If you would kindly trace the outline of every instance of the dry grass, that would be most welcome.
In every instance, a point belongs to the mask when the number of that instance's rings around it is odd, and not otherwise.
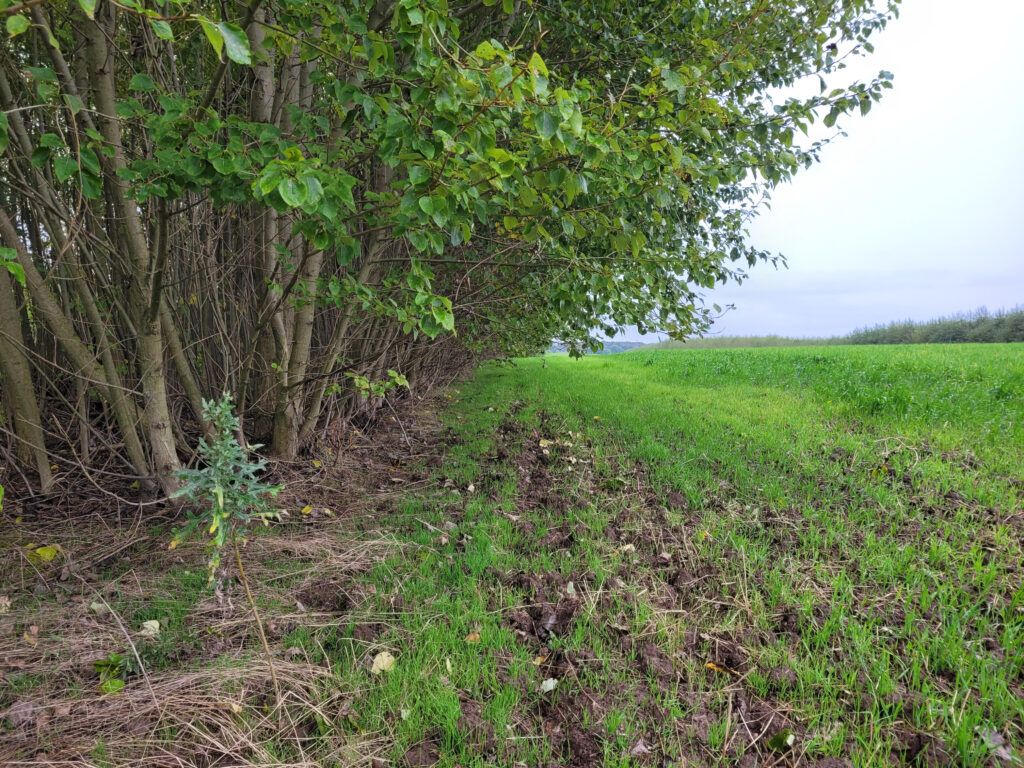
[[[312,658],[286,642],[292,630],[339,621],[336,614],[303,601],[321,582],[346,583],[409,545],[379,529],[376,518],[404,488],[423,481],[403,469],[411,452],[396,421],[374,437],[359,433],[340,460],[325,448],[317,470],[295,466],[276,468],[287,488],[278,501],[287,514],[269,530],[253,530],[243,549],[246,572],[272,641],[273,663],[281,692],[279,705],[246,598],[228,557],[214,587],[205,587],[206,547],[199,541],[167,550],[174,515],[151,508],[113,511],[105,498],[62,500],[60,507],[38,508],[8,498],[0,531],[0,681],[0,765],[135,766],[364,765],[381,752],[386,739],[355,729],[349,705],[360,692],[342,683],[330,662]],[[95,664],[114,652],[127,660],[126,685],[118,694],[103,694]],[[403,427],[422,447],[435,422],[406,423]],[[156,639],[139,632],[142,620],[159,617],[162,631]],[[42,545],[60,548],[58,556],[45,563],[31,552]],[[351,655],[354,664],[373,648],[361,646]]]

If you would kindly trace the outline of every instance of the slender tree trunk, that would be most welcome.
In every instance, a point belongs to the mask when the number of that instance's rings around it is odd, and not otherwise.
[[[114,81],[114,59],[107,45],[108,33],[112,31],[113,6],[106,6],[104,14],[97,14],[97,20],[87,24],[89,67],[94,76],[94,97],[100,118],[100,129],[112,154],[105,166],[106,180],[115,209],[121,221],[123,240],[127,247],[132,267],[131,299],[133,319],[138,333],[137,350],[139,374],[143,397],[143,409],[151,454],[158,482],[165,493],[171,494],[181,486],[176,474],[181,468],[176,449],[166,390],[163,341],[159,319],[159,310],[162,292],[161,277],[163,266],[159,259],[155,261],[147,243],[139,208],[130,197],[127,184],[118,174],[127,165],[116,108]]]
[[[52,483],[52,476],[31,375],[30,363],[25,354],[16,296],[7,270],[0,268],[0,368],[4,381],[4,390],[8,396],[15,433],[19,440],[18,452],[25,464],[34,462],[42,492],[48,491]]]
[[[314,316],[316,308],[316,287],[324,257],[323,251],[315,250],[304,260],[302,268],[303,297],[305,302],[295,314],[292,349],[290,353],[286,387],[279,398],[275,413],[272,452],[281,458],[294,459],[301,445],[300,436],[305,399],[303,382],[307,374],[310,357]]]
[[[129,460],[137,473],[144,479],[143,484],[149,486],[150,469],[136,430],[135,408],[118,382],[111,383],[93,355],[77,335],[73,326],[54,299],[21,242],[12,223],[4,211],[0,208],[0,239],[17,252],[19,262],[25,272],[27,285],[35,310],[53,335],[56,341],[75,367],[74,375],[100,387],[111,405],[127,451]]]

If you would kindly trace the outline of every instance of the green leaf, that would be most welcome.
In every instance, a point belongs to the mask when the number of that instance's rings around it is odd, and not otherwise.
[[[156,85],[150,76],[144,73],[140,73],[134,75],[129,82],[129,89],[137,91],[152,91],[156,89]]]
[[[34,80],[41,83],[54,83],[58,80],[55,73],[50,67],[40,67],[30,66],[26,68]]]
[[[95,15],[95,11],[97,0],[78,0],[80,7],[90,19],[93,19]]]
[[[409,168],[409,178],[410,182],[414,187],[429,180],[431,176],[429,170],[421,166],[410,165]]]
[[[8,271],[20,285],[24,287],[26,283],[26,280],[24,268],[18,263],[14,262],[9,262],[5,265]]]
[[[82,185],[82,192],[83,196],[89,199],[99,199],[102,194],[102,182],[99,177],[89,173],[82,173],[80,178]]]
[[[174,38],[172,28],[168,22],[161,20],[151,19],[150,24],[157,37],[162,39],[174,41]]]
[[[542,112],[535,121],[538,134],[546,141],[550,141],[558,131],[559,123],[558,119],[548,112]]]
[[[301,183],[304,187],[306,192],[305,198],[302,204],[307,205],[317,203],[323,196],[323,188],[319,180],[316,176],[309,174],[304,174],[301,179]]]
[[[407,232],[407,236],[410,242],[417,251],[425,251],[428,247],[429,241],[424,232],[417,230]]]
[[[423,13],[419,8],[407,9],[407,17],[411,25],[420,26],[423,22]]]
[[[680,74],[669,69],[664,69],[662,72],[662,78],[666,88],[671,91],[681,94],[685,91],[685,82]]]
[[[497,51],[491,43],[487,41],[482,41],[477,47],[474,52],[474,55],[484,61],[489,61],[494,59],[497,55]]]
[[[529,61],[529,67],[534,71],[546,77],[549,75],[548,70],[545,63],[538,53],[534,52]]]
[[[73,114],[77,114],[82,111],[85,107],[83,100],[79,96],[72,94],[64,94],[63,97],[65,103],[69,109]]]
[[[120,692],[125,687],[125,683],[123,680],[116,678],[111,678],[100,684],[99,688],[102,693],[107,694],[114,694]]]
[[[251,65],[251,53],[247,36],[239,26],[226,22],[221,22],[217,25],[223,38],[226,54],[230,60],[243,65]]]
[[[15,14],[8,17],[6,21],[6,28],[8,36],[12,38],[27,31],[30,25],[28,18],[19,14]]]
[[[42,546],[34,550],[35,553],[39,558],[41,562],[52,562],[61,552],[61,547],[54,545],[56,546]]]
[[[73,158],[65,156],[55,158],[54,166],[55,174],[59,182],[63,182],[78,172],[78,162]]]
[[[224,46],[224,40],[223,35],[217,24],[204,17],[196,17],[202,28],[209,42],[213,48],[218,58],[221,59]]]
[[[285,204],[292,208],[299,207],[306,199],[308,195],[306,187],[300,180],[292,178],[285,178],[279,183],[277,188],[278,192]]]
[[[25,286],[25,273],[23,267],[17,262],[17,252],[13,249],[4,247],[0,247],[0,267],[5,267],[10,274],[17,280],[20,285]]]
[[[777,733],[768,741],[767,746],[772,750],[776,752],[785,752],[789,750],[795,742],[795,737],[789,729],[783,729]]]

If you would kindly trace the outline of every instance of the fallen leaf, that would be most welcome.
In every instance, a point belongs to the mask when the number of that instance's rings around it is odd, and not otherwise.
[[[796,736],[788,729],[783,729],[777,733],[768,741],[767,746],[772,750],[776,752],[784,752],[789,750],[794,744],[796,740]]]
[[[0,595],[0,615],[7,614],[9,611],[11,606],[11,602],[10,598],[6,595]]]
[[[37,645],[39,638],[39,629],[37,625],[31,625],[23,634],[23,639],[31,645]]]
[[[535,665],[542,665],[549,657],[548,653],[543,655],[540,655],[534,658],[532,663]]]
[[[58,555],[63,553],[62,549],[59,545],[41,546],[37,547],[35,543],[28,543],[24,548],[29,562],[35,565],[53,561]]]
[[[102,615],[106,614],[109,610],[106,604],[102,603],[98,601],[93,601],[88,608],[98,615]]]
[[[313,511],[313,507],[310,505],[305,505],[300,511],[300,513],[304,515],[308,515]]]
[[[630,756],[642,756],[650,753],[651,751],[642,738],[640,738],[630,751]]]
[[[467,487],[467,493],[474,493],[475,491],[475,485],[471,482]]]
[[[547,448],[555,443],[553,441],[546,439],[540,439],[538,443],[539,447],[543,448]]]
[[[549,678],[544,680],[541,684],[540,689],[541,693],[547,693],[553,691],[557,686],[559,681],[555,678]]]
[[[704,666],[708,669],[720,673],[726,674],[730,674],[733,672],[727,668],[714,663],[715,662],[707,662]]]
[[[573,581],[569,581],[566,586],[566,592],[568,596],[575,596],[576,593]]]
[[[160,622],[157,620],[150,620],[143,622],[142,629],[138,632],[138,636],[143,637],[157,637],[161,631]]]
[[[6,716],[15,727],[20,727],[30,724],[35,718],[36,707],[30,701],[20,700],[13,703],[6,713]]]
[[[315,459],[312,461],[312,465],[316,468],[319,468],[323,466],[323,462],[321,460]]]
[[[228,710],[235,714],[241,714],[243,711],[243,707],[236,702],[220,702],[216,705],[220,708]]]
[[[979,729],[979,735],[981,735],[986,746],[991,752],[994,757],[1003,762],[1009,763],[1013,761],[1014,757],[1012,751],[1006,743],[1005,738],[997,731],[990,729]]]
[[[37,554],[42,562],[50,562],[56,558],[62,551],[59,545],[52,545],[50,546],[46,546],[40,547],[35,550],[35,554]]]
[[[371,668],[371,672],[376,675],[380,675],[384,672],[394,669],[396,662],[395,657],[388,651],[382,651],[374,657]]]
[[[99,689],[103,694],[113,694],[118,693],[125,687],[125,683],[123,680],[116,678],[111,678],[100,684]]]
[[[468,643],[478,643],[482,640],[480,634],[476,632],[472,632],[465,637],[465,641]]]

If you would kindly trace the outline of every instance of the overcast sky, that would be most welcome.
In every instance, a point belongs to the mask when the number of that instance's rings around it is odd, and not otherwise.
[[[764,211],[750,229],[753,245],[786,255],[789,268],[776,272],[769,266],[754,267],[747,282],[714,290],[711,301],[737,306],[716,324],[714,332],[729,335],[827,336],[904,318],[921,320],[984,306],[992,310],[1024,303],[1024,42],[1024,0],[904,0],[900,16],[875,41],[875,53],[833,76],[867,79],[883,68],[895,73],[895,85],[866,117],[848,118],[841,124],[848,134],[823,151],[822,161],[775,191],[771,211]]]

